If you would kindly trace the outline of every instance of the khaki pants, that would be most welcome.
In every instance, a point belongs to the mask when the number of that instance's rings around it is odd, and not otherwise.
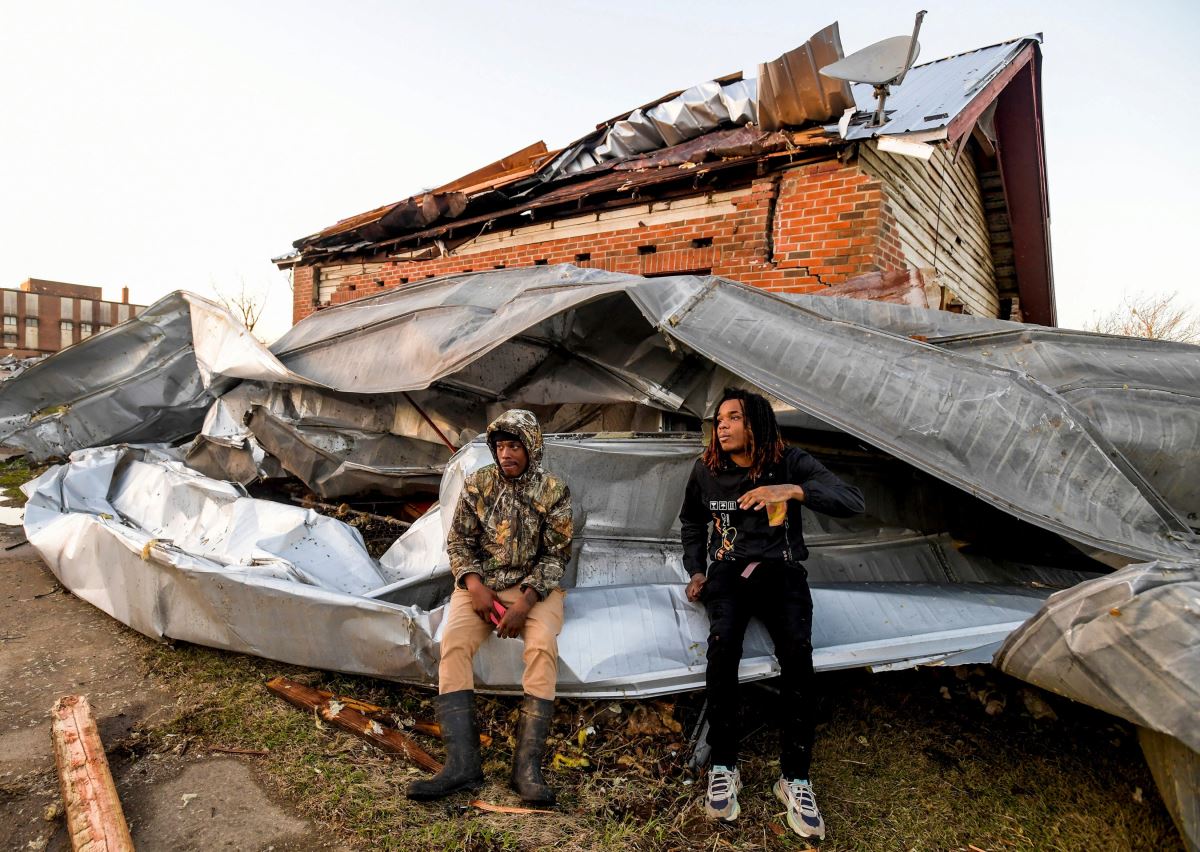
[[[456,588],[452,594],[440,645],[439,690],[442,694],[474,688],[473,657],[484,640],[495,635],[494,625],[481,619],[472,608],[470,592]],[[537,698],[554,700],[557,675],[557,637],[563,625],[565,592],[553,589],[546,597],[531,608],[522,631],[524,669],[522,681],[524,692]],[[518,585],[497,593],[502,605],[511,606],[523,593]]]

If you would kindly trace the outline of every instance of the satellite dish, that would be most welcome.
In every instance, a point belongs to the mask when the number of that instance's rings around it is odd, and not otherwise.
[[[870,126],[879,126],[885,123],[884,105],[891,85],[900,85],[919,53],[920,47],[917,38],[926,11],[921,10],[916,15],[912,36],[899,36],[881,40],[819,70],[821,74],[830,78],[872,85],[878,101],[876,111]]]

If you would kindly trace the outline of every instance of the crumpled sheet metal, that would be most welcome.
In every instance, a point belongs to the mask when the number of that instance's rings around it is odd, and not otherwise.
[[[612,160],[619,160],[675,145],[728,125],[743,125],[757,123],[757,81],[752,79],[722,83],[710,81],[693,86],[676,96],[646,109],[636,109],[625,118],[616,122],[596,140],[575,146],[563,159],[551,166],[555,174],[573,174]]]
[[[190,312],[185,299],[168,296],[132,319],[51,356],[0,385],[0,444],[25,451],[33,461],[65,456],[77,448],[121,441],[163,441],[184,437],[197,429],[212,399],[201,378],[191,346]]]
[[[679,278],[653,280],[629,289],[630,296],[663,333],[776,397],[985,500],[1003,510],[1082,545],[1101,557],[1126,562],[1159,558],[1180,559],[1196,551],[1195,536],[1105,438],[1062,397],[1024,373],[986,365],[948,351],[862,325],[828,319],[766,293],[719,279]]]
[[[198,370],[216,383],[249,378],[328,401],[336,390],[370,404],[369,393],[425,392],[429,399],[468,399],[485,415],[490,405],[628,402],[699,415],[710,405],[715,364],[804,412],[896,455],[1024,520],[1060,534],[1113,563],[1184,558],[1194,551],[1194,536],[1183,519],[1098,426],[1069,401],[1068,393],[1099,393],[1107,380],[1131,374],[1140,389],[1174,393],[1183,425],[1193,417],[1182,383],[1193,375],[1191,349],[1059,332],[1054,345],[1078,347],[1085,353],[1059,393],[1030,373],[1031,358],[1050,338],[1026,347],[1018,333],[1006,338],[1007,361],[991,364],[981,341],[941,339],[935,348],[868,324],[819,312],[865,310],[869,303],[827,299],[803,308],[734,282],[685,276],[651,279],[567,266],[506,270],[434,280],[321,312],[296,325],[270,352],[228,329],[232,319],[195,297],[175,296],[177,339],[186,338],[183,305],[210,331],[196,334]],[[117,401],[187,384],[184,376],[148,381],[58,370],[79,346],[61,353],[0,387],[0,402],[41,372],[60,384],[39,398],[50,405],[81,398],[89,409],[91,424],[133,416],[119,405],[94,403],[109,391]],[[1119,398],[1104,407],[1090,403],[1115,433],[1145,436],[1149,461],[1186,446],[1187,434],[1151,435],[1147,426],[1166,428],[1175,422],[1140,420],[1144,405],[1118,417]],[[112,429],[72,438],[74,445],[101,443]],[[1191,505],[1186,478],[1176,477],[1184,509]],[[868,305],[900,317],[902,305]],[[1037,370],[1066,360],[1057,352]],[[18,407],[26,420],[39,403]],[[929,321],[951,327],[946,314]],[[1101,380],[1085,383],[1085,369]],[[968,317],[966,328],[984,328]]]
[[[321,311],[298,323],[272,346],[272,350],[288,369],[330,388],[362,394],[415,391],[472,366],[491,351],[509,343],[515,368],[544,352],[540,340],[521,341],[520,334],[599,297],[622,291],[632,277],[600,270],[547,266],[445,277],[402,288]],[[494,394],[502,389],[503,376],[476,375],[464,379],[464,386],[481,383],[477,389]],[[396,341],[404,339],[404,348],[398,352]]]
[[[248,426],[258,444],[289,472],[305,483],[319,496],[326,498],[373,492],[403,497],[437,491],[447,451],[444,446],[411,440],[387,433],[371,433],[356,429],[303,426],[275,416],[261,405],[251,408]]]
[[[234,486],[205,478],[160,453],[140,448],[110,447],[77,452],[69,464],[55,467],[22,488],[29,497],[24,528],[31,543],[66,588],[146,636],[181,640],[318,668],[394,676],[402,673],[431,683],[436,677],[436,650],[433,643],[437,615],[363,597],[361,593],[390,579],[367,553],[356,529],[312,511],[245,497]]]
[[[77,449],[114,443],[171,441],[195,434],[214,398],[242,377],[305,384],[310,380],[289,372],[224,307],[190,293],[175,292],[163,298],[132,319],[55,354],[0,386],[0,444],[24,450],[35,461],[65,456]]]
[[[435,548],[444,566],[442,511],[430,511],[394,548],[417,556],[428,575],[413,574],[398,559],[369,560],[356,530],[297,507],[246,498],[235,486],[206,479],[153,450],[117,447],[82,451],[29,485],[25,532],[64,586],[130,626],[150,636],[178,639],[300,664],[429,685],[435,682],[442,600],[449,588],[448,570],[427,568]],[[560,641],[560,694],[584,697],[646,696],[697,688],[703,684],[707,623],[701,606],[686,601],[674,519],[677,500],[698,446],[694,439],[571,439],[549,441],[548,461],[577,487],[582,556],[566,601],[567,619]],[[971,649],[997,641],[1040,606],[1045,590],[984,583],[951,584],[882,582],[817,585],[816,662],[819,668],[903,664]],[[520,691],[520,643],[488,642],[477,659],[478,688],[502,692]],[[757,624],[748,632],[742,678],[770,677],[778,671],[765,632]],[[447,499],[465,471],[487,461],[483,443],[464,448],[447,479]],[[592,544],[594,565],[605,565],[605,547],[623,549],[624,561],[593,572],[583,555]],[[422,587],[442,586],[429,609],[398,600],[417,597]]]
[[[45,359],[48,355],[40,355],[24,357],[9,355],[0,358],[0,381],[14,378],[30,367]]]
[[[851,321],[903,336],[920,335],[932,344],[987,364],[1025,373],[1054,390],[1083,415],[1109,440],[1189,526],[1200,526],[1200,407],[1200,345],[1103,335],[861,301],[787,295],[786,299],[831,319]]]
[[[1040,612],[1012,635],[996,655],[996,663],[1004,672],[1178,739],[1194,751],[1200,751],[1200,727],[1197,723],[1197,710],[1200,706],[1200,562],[1182,563],[1154,562],[1132,566],[1054,594]]]
[[[701,415],[710,401],[698,390],[715,363],[803,411],[878,446],[1034,524],[1054,530],[1113,562],[1181,557],[1193,538],[1183,518],[1196,503],[1194,478],[1176,477],[1169,501],[1148,480],[1161,454],[1188,450],[1189,432],[1143,421],[1140,408],[1120,415],[1118,401],[1099,412],[1108,432],[1070,403],[1070,394],[1100,393],[1122,375],[1126,384],[1172,393],[1181,404],[1171,409],[1185,426],[1196,416],[1187,387],[1196,388],[1195,347],[1029,328],[1016,324],[860,301],[811,297],[791,310],[778,298],[732,282],[684,276],[651,280],[565,266],[505,271],[444,279],[322,312],[298,324],[274,349],[288,367],[334,387],[357,375],[372,389],[441,385],[481,394],[503,384],[507,403],[539,403],[579,391],[588,378],[566,381],[567,370],[590,365],[616,383],[597,397],[614,401],[621,388],[657,407]],[[567,328],[591,307],[622,334],[614,341],[598,333],[570,339]],[[631,360],[654,342],[654,328],[703,357],[691,360],[662,348],[654,361]],[[421,345],[401,364],[382,356],[400,328],[412,332]],[[554,334],[573,353],[587,346],[608,345],[585,361],[549,362]],[[1076,374],[1057,380],[1050,368],[1066,361],[1067,351],[1078,351]],[[642,330],[617,295],[631,296],[652,328]],[[1042,374],[1033,374],[1031,352],[1050,346],[1062,351],[1038,360]],[[929,336],[936,347],[906,338],[914,333]],[[1136,436],[1117,447],[1109,436]],[[974,350],[964,336],[979,333]],[[527,363],[533,374],[511,367]]]
[[[855,105],[849,82],[820,75],[819,69],[844,58],[840,37],[839,25],[835,22],[812,36],[806,43],[768,63],[760,64],[757,84],[758,122],[764,130],[776,130],[786,126],[799,126],[809,122],[823,122],[841,115],[846,109]]]
[[[667,692],[701,683],[707,624],[681,596],[686,580],[679,541],[678,512],[686,479],[702,446],[695,437],[645,436],[551,436],[546,441],[545,464],[571,484],[577,530],[575,552],[566,574],[568,617],[559,643],[569,689],[615,689],[610,667],[618,664],[637,676],[640,695]],[[866,665],[900,667],[986,647],[988,651],[1041,604],[1047,592],[950,548],[946,540],[905,531],[881,532],[872,518],[855,523],[806,513],[805,535],[813,550],[807,565],[815,599],[814,642],[816,668],[829,669]],[[429,603],[448,594],[451,583],[445,539],[466,474],[492,461],[485,443],[480,439],[463,448],[447,466],[438,505],[415,523],[380,560],[402,580],[373,594],[388,600]],[[778,673],[768,637],[756,623],[747,636],[742,677],[763,677]],[[479,682],[492,682],[496,669],[477,668]],[[654,656],[649,668],[638,660],[647,652]],[[669,623],[676,620],[687,629],[678,645],[679,628]],[[630,595],[639,605],[628,610]]]

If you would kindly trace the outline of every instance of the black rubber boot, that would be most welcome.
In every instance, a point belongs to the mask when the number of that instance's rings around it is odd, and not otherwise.
[[[407,790],[407,798],[422,801],[442,798],[460,790],[479,787],[485,782],[481,764],[479,733],[475,714],[473,690],[462,690],[440,695],[436,698],[437,716],[446,750],[446,759],[443,769],[432,778],[414,781]]]
[[[554,792],[546,785],[542,773],[541,764],[544,756],[546,741],[553,715],[553,701],[525,695],[521,704],[516,739],[517,743],[515,752],[510,785],[519,795],[524,803],[538,805],[553,805],[556,800]]]

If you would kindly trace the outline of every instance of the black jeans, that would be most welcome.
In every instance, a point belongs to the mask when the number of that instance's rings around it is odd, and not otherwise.
[[[803,564],[764,560],[747,579],[741,576],[746,564],[713,563],[701,595],[710,619],[706,680],[709,729],[707,741],[712,750],[711,763],[732,766],[736,763],[740,733],[738,726],[739,695],[738,670],[742,654],[744,633],[751,617],[758,617],[769,632],[781,670],[779,720],[782,775],[788,779],[808,778],[814,737],[815,701],[812,656],[812,600]]]

